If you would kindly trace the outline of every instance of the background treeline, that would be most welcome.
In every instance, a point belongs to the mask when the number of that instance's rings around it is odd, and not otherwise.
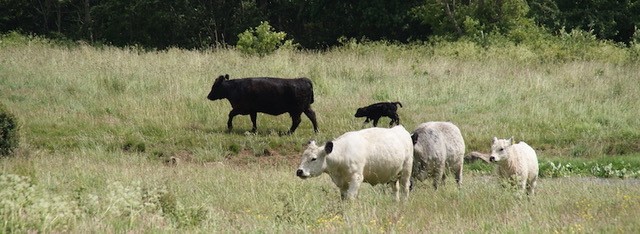
[[[527,0],[368,0],[364,1],[310,0],[181,0],[171,1],[149,0],[0,0],[0,34],[12,31],[58,38],[108,44],[119,46],[138,45],[147,48],[179,47],[184,48],[206,48],[219,45],[236,44],[239,34],[249,28],[259,25],[261,21],[267,21],[278,31],[287,32],[287,39],[292,39],[304,48],[322,48],[338,44],[340,38],[349,38],[406,42],[411,41],[425,41],[435,37],[453,40],[463,37],[483,38],[489,35],[502,35],[512,41],[519,42],[540,33],[560,33],[578,29],[590,32],[599,39],[628,43],[633,41],[634,34],[640,23],[640,1],[630,0],[617,1],[609,0]]]

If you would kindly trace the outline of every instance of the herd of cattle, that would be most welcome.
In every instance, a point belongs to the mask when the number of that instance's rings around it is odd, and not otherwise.
[[[461,187],[465,145],[464,140],[458,127],[449,122],[427,122],[419,125],[411,134],[401,125],[397,112],[397,105],[402,106],[399,102],[385,102],[359,108],[354,117],[366,117],[365,124],[372,120],[374,127],[346,133],[322,145],[317,145],[315,141],[310,142],[302,155],[301,163],[296,172],[297,176],[304,179],[327,173],[340,190],[342,199],[356,199],[360,183],[379,184],[391,184],[396,199],[407,198],[414,179],[422,181],[428,178],[433,178],[433,186],[436,190],[439,185],[444,185],[447,170],[454,174],[457,185]],[[258,112],[273,115],[288,113],[293,121],[288,133],[293,133],[301,122],[302,112],[311,120],[315,133],[318,129],[315,112],[310,108],[314,100],[312,82],[307,78],[288,79],[263,77],[255,78],[229,79],[229,74],[216,78],[207,99],[212,100],[227,99],[233,107],[228,116],[227,129],[231,131],[233,118],[237,115],[250,115],[253,132],[257,129],[256,118]],[[512,139],[499,139],[494,137],[488,161],[498,163],[498,175],[533,196],[538,176],[538,163],[536,153],[530,146],[523,142],[515,144]],[[391,118],[390,128],[376,128],[379,119],[384,116]]]

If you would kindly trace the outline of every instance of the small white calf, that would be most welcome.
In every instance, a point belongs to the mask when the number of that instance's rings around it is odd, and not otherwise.
[[[313,140],[303,153],[300,165],[296,172],[297,176],[303,179],[318,176],[326,172],[340,190],[342,200],[357,198],[358,189],[363,181],[373,185],[384,183],[391,183],[397,201],[401,198],[398,190],[401,189],[404,200],[408,197],[413,159],[413,147],[410,135],[403,126],[399,125],[392,128],[370,128],[346,133],[332,141],[327,142],[324,146],[317,146]]]
[[[419,125],[413,133],[412,138],[414,145],[414,164],[412,177],[422,181],[429,177],[433,178],[433,185],[436,190],[438,187],[438,181],[442,180],[441,184],[444,185],[446,176],[445,169],[452,170],[459,188],[461,184],[465,149],[464,140],[458,127],[450,122],[427,122]]]
[[[534,195],[536,185],[539,171],[537,156],[533,148],[524,142],[520,142],[517,144],[513,144],[512,138],[508,139],[499,139],[494,136],[491,151],[490,162],[498,162],[498,173],[501,178],[510,180],[513,185],[518,187],[523,190],[526,190],[528,195]]]

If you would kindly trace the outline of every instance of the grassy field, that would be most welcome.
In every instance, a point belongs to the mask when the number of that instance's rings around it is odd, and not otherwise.
[[[67,229],[76,232],[168,232],[172,231],[227,232],[404,232],[409,233],[426,232],[449,233],[474,232],[527,232],[536,233],[567,232],[615,232],[638,233],[640,225],[636,212],[640,207],[640,181],[633,179],[622,180],[573,177],[541,180],[537,194],[529,200],[502,188],[494,177],[466,173],[462,190],[458,191],[451,182],[442,190],[434,191],[428,183],[418,184],[407,203],[394,203],[389,188],[364,184],[358,200],[346,203],[340,201],[339,193],[327,176],[303,181],[294,176],[295,167],[266,165],[258,163],[242,164],[221,163],[201,164],[192,163],[171,167],[151,162],[138,155],[94,151],[90,153],[70,153],[64,155],[37,153],[29,159],[4,159],[2,171],[30,175],[33,192],[22,192],[26,198],[12,199],[16,194],[3,192],[3,198],[23,207],[19,212],[3,214],[10,227],[3,230],[30,230],[55,231]],[[23,186],[17,183],[6,187],[17,194]],[[280,160],[294,160],[283,156]]]
[[[249,57],[229,49],[206,51],[172,50],[149,52],[132,49],[54,46],[37,40],[16,43],[0,40],[0,100],[21,122],[22,144],[15,157],[1,158],[0,191],[1,232],[43,231],[100,232],[346,232],[638,232],[640,225],[636,212],[640,207],[640,182],[635,178],[640,167],[640,93],[640,65],[621,48],[600,59],[545,60],[526,48],[480,49],[463,44],[449,47],[376,45],[353,45],[324,52],[281,51],[264,57]],[[304,181],[294,177],[299,155],[308,140],[327,141],[347,131],[361,129],[363,120],[352,117],[356,108],[378,101],[400,101],[405,106],[399,110],[401,121],[409,130],[426,121],[453,121],[462,131],[469,151],[488,151],[493,136],[526,141],[538,151],[541,163],[556,162],[566,167],[541,180],[537,195],[528,199],[501,188],[486,165],[469,166],[465,172],[463,189],[459,191],[452,186],[436,192],[427,183],[419,184],[407,203],[394,203],[387,188],[363,186],[358,201],[344,203],[339,201],[338,191],[327,176]],[[313,133],[310,122],[305,116],[295,135],[279,136],[291,126],[289,116],[258,115],[258,133],[249,135],[251,124],[248,116],[236,116],[233,133],[225,133],[229,104],[225,101],[210,102],[205,98],[215,77],[228,73],[233,78],[254,76],[309,77],[313,82],[320,133]],[[624,167],[625,179],[600,179],[567,169],[594,162]],[[180,158],[177,166],[168,166],[163,162],[170,157]]]

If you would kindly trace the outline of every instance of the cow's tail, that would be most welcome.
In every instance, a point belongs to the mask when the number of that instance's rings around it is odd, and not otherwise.
[[[311,94],[310,99],[310,104],[314,103],[314,98],[315,94],[314,96],[313,86],[311,82],[310,84],[311,89],[310,96]]]
[[[401,107],[403,107],[401,103],[399,102],[394,102],[394,104],[399,105]]]
[[[309,101],[310,101],[309,104],[315,103],[314,102],[314,97],[313,84],[310,79],[309,79],[305,77],[306,82],[309,84],[309,91],[310,89],[309,96],[310,94]]]

